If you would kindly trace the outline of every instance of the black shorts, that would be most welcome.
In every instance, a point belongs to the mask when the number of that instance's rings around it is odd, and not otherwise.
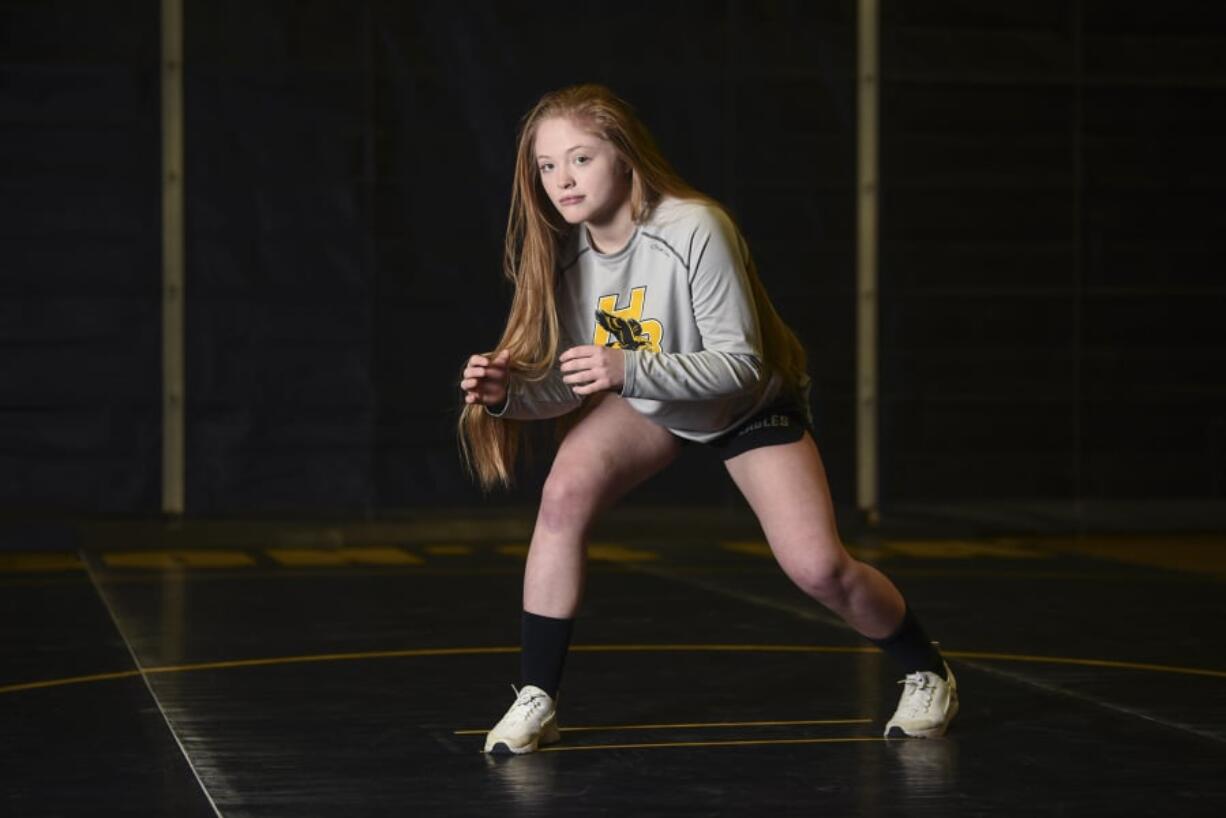
[[[801,439],[806,431],[813,435],[813,422],[801,401],[794,397],[781,395],[776,401],[764,408],[724,435],[704,444],[716,451],[722,460],[726,461],[742,453],[759,447],[792,443]]]

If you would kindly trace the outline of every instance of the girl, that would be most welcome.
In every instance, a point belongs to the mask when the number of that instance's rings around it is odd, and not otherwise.
[[[770,304],[741,234],[721,206],[686,184],[666,161],[628,104],[600,85],[579,85],[546,94],[521,122],[503,268],[515,287],[508,323],[495,353],[471,355],[460,383],[466,404],[459,425],[464,460],[485,488],[510,484],[522,421],[561,418],[563,435],[544,488],[524,573],[520,688],[514,703],[485,739],[486,753],[528,753],[559,739],[555,703],[583,583],[586,533],[595,516],[630,488],[665,467],[686,443],[714,447],[758,518],[775,558],[798,586],[896,659],[906,674],[900,705],[884,730],[889,737],[943,735],[958,706],[955,678],[889,579],[873,567],[853,559],[840,543],[822,461],[812,435],[804,350]]]

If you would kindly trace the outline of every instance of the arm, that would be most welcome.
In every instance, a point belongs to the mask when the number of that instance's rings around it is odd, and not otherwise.
[[[694,232],[690,271],[690,288],[694,317],[701,335],[704,349],[698,352],[680,353],[627,351],[622,396],[662,400],[701,400],[730,396],[752,391],[764,376],[761,335],[745,262],[747,250],[736,229],[721,211],[712,208]]]
[[[561,416],[577,408],[582,402],[582,398],[574,393],[570,386],[562,382],[562,377],[557,368],[551,368],[544,380],[532,381],[512,375],[509,380],[505,401],[497,406],[486,405],[486,411],[496,417],[518,420],[541,420]]]
[[[626,354],[625,382],[620,392],[621,396],[662,400],[699,401],[733,396],[749,392],[763,379],[762,361],[759,355],[729,353],[712,350],[690,353],[656,353],[632,351]]]
[[[465,404],[479,404],[492,416],[518,420],[530,420],[550,418],[565,414],[578,406],[582,399],[561,382],[560,372],[552,368],[542,381],[531,381],[511,375],[510,350],[501,350],[495,357],[479,354],[471,356],[464,370],[460,388],[465,393]]]

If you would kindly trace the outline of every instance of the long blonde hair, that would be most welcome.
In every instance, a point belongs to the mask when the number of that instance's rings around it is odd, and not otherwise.
[[[545,94],[520,122],[513,185],[504,247],[503,272],[515,287],[507,323],[493,355],[502,350],[510,350],[511,370],[517,379],[535,381],[545,378],[559,353],[559,323],[555,294],[557,251],[572,228],[557,211],[540,182],[533,148],[540,123],[548,119],[566,117],[612,144],[633,173],[630,196],[633,221],[644,223],[663,196],[706,203],[727,212],[721,205],[687,184],[662,155],[651,135],[630,106],[603,85],[580,84]],[[521,423],[492,416],[479,404],[465,405],[459,421],[458,433],[463,462],[484,490],[511,485],[521,441]],[[762,334],[766,365],[780,372],[793,387],[801,381],[806,371],[805,352],[793,332],[782,322],[766,294],[751,258],[747,267]]]

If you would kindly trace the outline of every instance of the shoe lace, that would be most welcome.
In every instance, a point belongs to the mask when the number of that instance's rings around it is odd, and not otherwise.
[[[512,688],[516,695],[516,699],[513,708],[519,719],[527,719],[537,711],[545,707],[545,695],[538,693],[521,693],[519,689],[512,684]]]
[[[908,675],[897,683],[905,685],[903,700],[900,707],[904,716],[911,717],[924,714],[930,709],[936,689],[936,683],[929,678],[929,674],[922,672],[915,672]]]

